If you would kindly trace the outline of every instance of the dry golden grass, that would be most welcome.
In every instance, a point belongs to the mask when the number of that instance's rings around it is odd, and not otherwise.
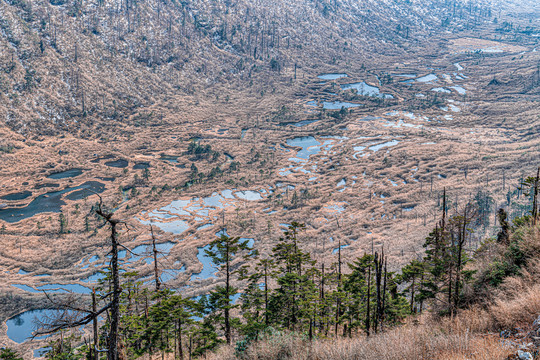
[[[502,300],[497,300],[494,306],[491,308],[491,312],[497,323],[501,328],[512,328],[512,327],[528,325],[540,314],[540,283],[534,286],[520,291],[511,298]]]
[[[512,351],[504,346],[497,337],[476,335],[468,331],[456,332],[445,332],[450,330],[442,328],[431,322],[420,325],[406,325],[367,339],[363,337],[318,340],[311,343],[291,334],[278,334],[255,344],[247,350],[241,358],[249,360],[255,359],[264,360],[282,359],[301,360],[359,360],[363,359],[392,360],[449,359],[493,360],[506,358]],[[234,349],[230,347],[223,347],[216,353],[211,355],[206,359],[215,360],[228,360],[237,359]]]

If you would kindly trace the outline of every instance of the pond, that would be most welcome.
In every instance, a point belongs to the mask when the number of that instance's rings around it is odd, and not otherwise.
[[[297,152],[296,157],[306,160],[312,155],[318,154],[320,151],[320,147],[321,143],[317,141],[314,137],[310,136],[306,136],[304,137],[299,137],[292,139],[287,139],[287,145],[296,147],[300,147],[303,149]]]
[[[417,74],[412,74],[412,73],[410,74],[398,74],[393,76],[398,77],[399,77],[410,78],[408,79],[412,78],[416,78]]]
[[[167,269],[163,269],[163,270],[159,276],[162,283],[167,282],[174,279],[178,277],[179,274],[185,272],[185,266],[183,266],[179,269],[173,269],[171,268]]]
[[[37,349],[33,351],[33,354],[34,358],[38,358],[43,357],[50,351],[53,349],[50,347],[43,347],[38,349]]]
[[[74,177],[78,176],[82,174],[84,170],[79,168],[76,168],[72,169],[60,172],[56,172],[51,174],[47,176],[47,178],[54,179],[61,179]]]
[[[59,310],[47,309],[41,309],[37,310],[33,310],[24,312],[16,316],[11,318],[6,321],[7,329],[7,336],[13,341],[20,344],[32,336],[32,332],[36,330],[35,319],[51,317],[58,314]],[[46,337],[41,337],[37,339],[42,339]]]
[[[339,247],[333,249],[332,254],[337,254],[340,249],[342,250],[350,245],[345,244],[343,245],[342,245]]]
[[[348,75],[344,73],[329,73],[325,74],[321,74],[317,76],[319,79],[326,80],[335,80],[341,78],[348,77]]]
[[[148,162],[139,162],[139,163],[134,164],[133,169],[139,170],[137,169],[148,169],[150,167],[150,163]]]
[[[453,89],[461,95],[465,95],[466,93],[466,89],[462,88],[464,87],[458,86],[452,86],[449,88]]]
[[[134,218],[144,225],[153,225],[161,230],[175,234],[181,234],[191,228],[190,222],[192,219],[201,224],[200,229],[205,229],[202,224],[211,223],[210,213],[230,206],[234,206],[238,204],[238,200],[257,201],[263,199],[263,194],[267,194],[267,190],[252,190],[238,191],[235,189],[226,189],[219,192],[215,191],[210,195],[202,198],[196,197],[188,199],[173,200],[170,204],[154,210],[141,212],[141,216]],[[214,213],[214,220],[218,218]]]
[[[358,155],[364,156],[363,155],[363,149],[364,151],[366,147],[364,146],[354,146],[353,149],[356,152],[353,154],[353,158],[356,159],[358,159]]]
[[[226,199],[234,199],[234,197],[232,193],[232,190],[228,189],[221,191],[221,195]]]
[[[99,258],[99,256],[95,255],[93,256],[86,261],[88,263],[84,265],[81,269],[85,269],[89,267],[90,265],[91,264],[98,260]],[[84,260],[83,263],[85,262]]]
[[[97,283],[101,280],[106,278],[106,274],[99,272],[97,272],[86,278],[81,280],[82,282],[87,283]]]
[[[203,198],[203,204],[209,207],[218,208],[224,208],[224,201],[225,201],[224,197],[217,193],[218,192],[213,192],[210,196]]]
[[[39,196],[33,200],[25,207],[9,207],[0,209],[0,219],[10,223],[14,223],[33,216],[40,213],[49,212],[60,212],[62,206],[66,204],[62,199],[63,195],[74,190],[79,190],[65,197],[71,200],[78,200],[93,194],[87,190],[91,190],[100,193],[105,190],[105,186],[101,183],[94,181],[89,181],[77,187],[66,188],[66,189],[59,191],[46,193]]]
[[[391,141],[390,141],[375,145],[369,147],[369,150],[376,152],[381,149],[387,147],[395,146],[395,145],[399,144],[399,141],[397,140],[393,140]]]
[[[1,199],[10,201],[14,201],[26,199],[32,195],[32,192],[28,191],[22,191],[24,192],[14,193],[8,194],[1,197],[0,198]]]
[[[166,155],[161,155],[160,159],[171,163],[178,163],[178,157],[180,156]]]
[[[204,230],[208,228],[210,228],[214,226],[212,223],[210,223],[202,225],[197,228],[197,231]]]
[[[183,220],[175,220],[167,222],[155,222],[151,220],[139,220],[141,224],[146,225],[153,225],[165,232],[169,232],[176,235],[181,234],[190,228],[190,224]]]
[[[438,77],[434,74],[430,74],[423,76],[414,80],[417,82],[426,83],[429,83],[438,80]]]
[[[317,119],[312,119],[314,120],[304,120],[297,122],[292,122],[282,123],[279,125],[283,126],[287,126],[302,127],[316,122],[320,120]]]
[[[438,88],[432,88],[431,91],[442,93],[451,93],[451,91],[447,89],[440,87],[436,87]]]
[[[250,201],[254,201],[261,200],[262,198],[261,194],[259,192],[250,190],[246,190],[248,191],[239,191],[235,193],[235,196],[241,199],[247,200]]]
[[[190,281],[193,281],[201,279],[207,279],[211,277],[216,277],[215,273],[216,273],[218,269],[213,263],[210,257],[206,254],[205,250],[211,250],[210,244],[203,247],[199,247],[198,250],[197,258],[202,265],[203,265],[203,269],[198,273],[193,273],[191,276]]]
[[[357,94],[367,96],[372,96],[376,97],[392,99],[393,97],[392,95],[380,93],[379,87],[372,86],[363,81],[364,82],[353,83],[349,84],[341,85],[341,89],[345,91],[352,89],[356,90]]]
[[[129,263],[134,263],[142,259],[143,259],[146,264],[151,264],[154,262],[153,253],[153,246],[150,244],[144,244],[133,248],[132,253],[129,259],[124,262]],[[165,242],[167,243],[156,244],[156,249],[158,252],[157,257],[158,259],[162,257],[167,255],[174,246],[176,244],[172,242]]]
[[[460,108],[452,104],[450,104],[448,105],[451,111],[454,112],[460,112],[461,110]]]
[[[65,196],[65,199],[70,200],[81,200],[97,193],[102,193],[105,189],[105,185],[97,181],[89,181],[76,188],[81,190],[74,191]]]
[[[45,291],[48,293],[69,293],[88,294],[92,293],[90,289],[84,286],[77,284],[46,284],[35,288],[40,292]]]
[[[292,172],[293,171],[286,169],[288,168],[282,168],[278,170],[278,174],[281,176],[287,176],[291,174]],[[288,167],[292,168],[293,166],[291,165]]]
[[[120,168],[125,168],[127,167],[129,163],[127,160],[121,159],[116,159],[118,160],[108,161],[104,163],[104,164],[109,167]]]
[[[334,212],[340,213],[341,214],[345,210],[344,206],[339,205],[335,204],[336,205],[331,205],[324,207],[325,209],[330,210]]]
[[[327,101],[323,102],[323,108],[329,110],[339,110],[342,108],[353,108],[363,106],[360,104],[358,104],[346,102],[337,101],[331,102],[325,102]]]

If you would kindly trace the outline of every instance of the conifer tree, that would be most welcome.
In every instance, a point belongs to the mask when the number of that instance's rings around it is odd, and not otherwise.
[[[230,310],[236,306],[231,303],[232,298],[239,290],[231,285],[231,277],[239,272],[239,270],[233,270],[231,266],[236,257],[240,252],[249,250],[248,241],[243,241],[238,237],[232,237],[222,234],[220,238],[210,243],[209,250],[205,250],[211,260],[225,276],[225,287],[219,286],[211,293],[209,299],[216,312],[220,311],[223,314],[216,317],[221,321],[221,315],[224,328],[225,336],[227,344],[231,344],[231,329]]]

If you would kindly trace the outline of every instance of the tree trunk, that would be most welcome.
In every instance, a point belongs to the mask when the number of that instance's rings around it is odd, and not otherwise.
[[[157,257],[158,250],[156,248],[155,238],[152,225],[150,227],[151,231],[152,241],[153,250],[154,264],[154,274],[155,278],[156,292],[159,292],[161,283],[160,284]]]
[[[93,360],[98,360],[99,358],[99,354],[97,350],[98,348],[99,343],[98,334],[98,318],[96,315],[93,320],[93,325],[94,347],[92,351],[92,356]],[[93,288],[92,297],[92,310],[95,315],[97,312],[96,297],[95,288]]]
[[[107,360],[118,360],[118,343],[117,345],[118,337],[119,313],[120,291],[118,265],[118,247],[116,227],[118,221],[113,221],[109,219],[111,226],[112,257],[111,261],[111,265],[113,285],[113,297],[111,311],[111,321],[109,333],[109,343]]]
[[[371,293],[370,289],[371,285],[371,267],[370,265],[368,269],[367,296],[367,301],[366,305],[367,305],[366,314],[365,325],[367,338],[368,337],[370,336],[370,301]]]
[[[231,332],[229,320],[229,305],[230,299],[229,295],[230,291],[230,270],[229,247],[229,239],[227,239],[226,258],[226,294],[227,298],[226,302],[227,302],[226,306],[224,310],[225,333],[227,345],[231,345]]]
[[[538,167],[537,174],[534,185],[533,209],[532,215],[533,217],[533,225],[536,225],[538,217],[538,197],[540,177],[540,167]]]
[[[118,360],[118,338],[119,316],[120,291],[118,261],[118,241],[117,236],[118,236],[116,228],[120,221],[118,220],[112,219],[113,213],[105,213],[102,208],[102,202],[100,202],[99,207],[96,211],[96,213],[105,219],[111,225],[111,262],[112,284],[112,292],[113,290],[110,312],[110,327],[108,337],[108,343],[107,360]]]
[[[179,358],[182,360],[184,359],[183,351],[182,338],[182,324],[180,320],[178,320],[178,344]]]
[[[264,288],[265,294],[265,323],[267,327],[269,325],[268,308],[268,266],[265,262],[264,274],[265,290]]]

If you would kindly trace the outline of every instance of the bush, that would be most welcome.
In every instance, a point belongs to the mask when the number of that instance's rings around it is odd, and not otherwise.
[[[3,360],[24,360],[20,357],[19,357],[17,353],[12,350],[8,348],[4,348],[0,350],[0,359]]]

